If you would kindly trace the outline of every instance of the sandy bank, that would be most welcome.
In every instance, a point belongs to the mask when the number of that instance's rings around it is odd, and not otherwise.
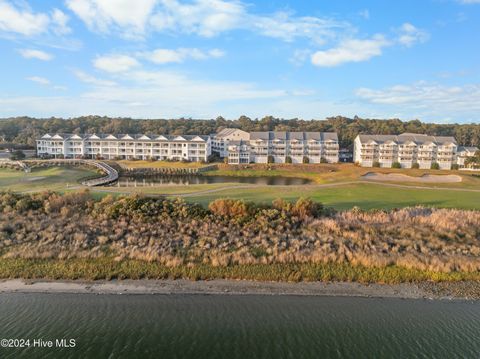
[[[402,174],[395,173],[391,173],[387,174],[370,172],[362,176],[362,180],[363,179],[378,181],[383,181],[406,182],[429,183],[457,183],[462,181],[462,177],[457,175],[431,175],[427,174],[417,177],[410,176]]]
[[[480,283],[434,283],[412,284],[408,283],[391,285],[381,284],[368,284],[336,282],[329,283],[315,282],[285,283],[223,280],[201,281],[177,280],[138,280],[106,281],[62,281],[28,280],[13,279],[0,281],[0,293],[60,293],[101,294],[185,294],[218,295],[292,295],[325,296],[381,297],[386,298],[424,299],[480,299]]]

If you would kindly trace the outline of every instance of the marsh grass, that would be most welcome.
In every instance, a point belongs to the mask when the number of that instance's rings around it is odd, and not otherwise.
[[[480,263],[480,211],[473,211],[416,207],[393,210],[364,211],[358,208],[338,212],[307,199],[300,199],[294,203],[278,199],[269,205],[258,205],[240,200],[217,199],[207,208],[178,199],[152,198],[139,196],[92,198],[88,191],[63,194],[49,192],[36,194],[0,193],[0,277],[87,279],[132,278],[175,278],[208,279],[219,278],[286,281],[315,280],[339,280],[369,282],[396,282],[420,280],[454,280],[479,279]]]
[[[167,266],[156,262],[150,262],[135,260],[126,260],[118,261],[111,257],[93,259],[84,259],[80,258],[64,260],[52,259],[0,259],[0,278],[11,278],[65,280],[74,280],[78,279],[89,280],[134,279],[174,279],[207,280],[220,279],[292,282],[307,281],[333,281],[394,284],[407,282],[411,283],[428,281],[441,282],[448,282],[470,280],[480,280],[480,272],[464,272],[442,273],[412,269],[396,266],[390,266],[382,268],[349,265],[351,264],[327,263],[318,264],[304,263],[235,265],[223,267],[202,264],[192,265]]]

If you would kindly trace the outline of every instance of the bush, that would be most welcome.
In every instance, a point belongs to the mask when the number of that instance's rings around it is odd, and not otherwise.
[[[272,155],[268,155],[267,159],[267,163],[272,164],[270,163],[274,163],[274,157]]]
[[[415,162],[417,163],[413,163],[412,165],[412,169],[419,169],[420,167],[419,163]]]
[[[292,162],[292,158],[289,156],[288,155],[285,159],[285,163],[287,163],[291,164]]]
[[[431,165],[431,169],[434,170],[439,170],[440,168],[439,164],[437,162],[433,162]]]
[[[396,162],[392,163],[392,168],[394,168],[398,169],[402,168],[401,164],[399,162]]]
[[[378,161],[374,161],[372,166],[378,168],[380,167],[380,162]]]
[[[311,161],[309,161],[309,157],[308,156],[304,156],[303,159],[303,161],[301,161],[305,164],[307,164]]]
[[[252,205],[247,203],[243,200],[223,199],[217,199],[210,203],[208,207],[211,212],[216,215],[229,218],[235,218],[239,219],[246,218],[251,213]]]
[[[454,170],[459,170],[459,165],[457,164],[452,164],[451,169]]]
[[[321,157],[320,162],[321,163],[328,163],[327,159],[323,157]]]

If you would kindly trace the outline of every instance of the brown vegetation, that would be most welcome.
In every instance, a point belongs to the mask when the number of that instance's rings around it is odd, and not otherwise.
[[[476,272],[480,270],[480,212],[416,207],[390,211],[362,211],[355,208],[349,211],[335,212],[307,199],[301,199],[294,203],[277,200],[270,206],[260,206],[241,201],[222,199],[212,202],[208,209],[181,201],[133,196],[116,198],[106,197],[98,201],[94,200],[87,191],[61,195],[54,193],[28,194],[0,193],[0,253],[3,259],[85,259],[114,258],[118,260],[136,260],[157,263],[168,267],[208,265],[215,267],[274,264],[283,265],[305,264],[320,265],[328,263],[343,264],[369,268],[401,267],[406,269],[440,272]]]

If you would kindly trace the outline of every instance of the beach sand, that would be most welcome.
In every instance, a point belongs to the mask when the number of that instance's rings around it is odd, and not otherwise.
[[[0,293],[61,293],[102,294],[183,294],[218,295],[296,295],[319,296],[343,296],[418,299],[479,299],[479,283],[462,282],[452,283],[424,283],[414,284],[410,283],[398,284],[367,284],[344,282],[301,282],[297,283],[221,280],[201,281],[179,280],[123,280],[101,281],[61,281],[8,279],[0,281]]]

